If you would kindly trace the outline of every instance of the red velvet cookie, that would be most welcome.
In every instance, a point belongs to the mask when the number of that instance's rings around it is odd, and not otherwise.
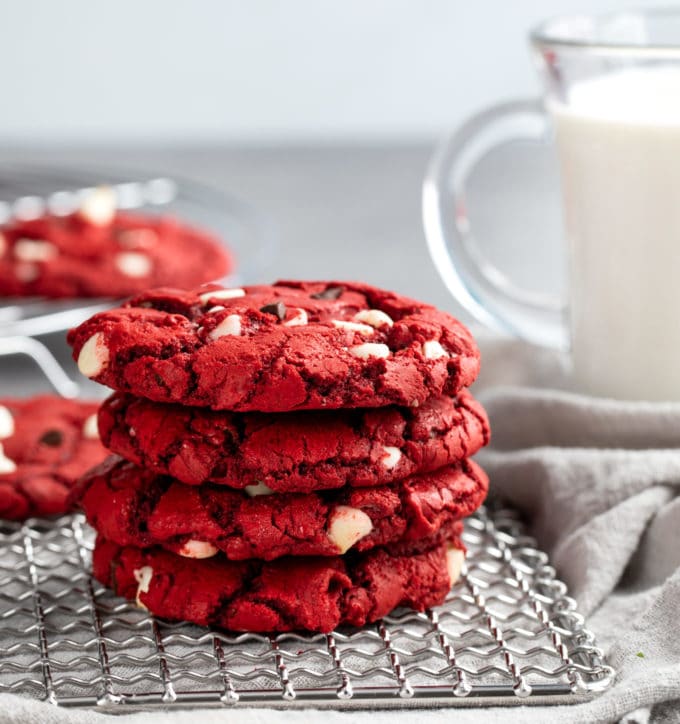
[[[183,224],[172,218],[116,212],[112,205],[109,214],[91,219],[81,212],[64,217],[48,215],[35,220],[13,222],[0,230],[0,296],[93,297],[124,297],[158,285],[192,286],[224,276],[234,265],[224,246],[209,234]]]
[[[432,396],[453,395],[473,382],[479,369],[479,352],[469,331],[455,318],[426,304],[358,283],[280,282],[274,286],[258,286],[241,289],[224,289],[213,286],[188,292],[161,288],[141,295],[116,309],[99,313],[70,332],[68,338],[82,373],[116,390],[157,401],[237,411],[281,412],[307,409],[373,407],[390,405],[417,406]]]
[[[31,516],[48,515],[67,512],[67,494],[74,482],[90,468],[103,461],[107,454],[98,437],[96,422],[97,403],[68,400],[48,394],[26,399],[0,399],[0,519],[23,520]]]
[[[466,390],[455,397],[431,398],[416,408],[396,407],[365,409],[297,412],[284,415],[261,413],[236,413],[152,402],[118,392],[104,402],[99,412],[99,431],[105,447],[144,468],[170,475],[187,484],[197,485],[210,481],[238,488],[260,483],[277,492],[306,492],[349,485],[358,487],[387,484],[413,474],[430,471],[470,456],[489,440],[488,420],[482,407]]]
[[[457,536],[447,543],[426,541],[411,547],[373,549],[369,553],[329,558],[284,558],[271,562],[253,560],[241,562],[228,561],[222,556],[204,560],[189,560],[159,548],[122,547],[98,537],[93,556],[94,576],[118,594],[132,600],[159,617],[215,626],[228,630],[257,632],[301,630],[329,632],[341,624],[360,626],[375,621],[401,605],[420,610],[442,603],[459,574],[464,557],[462,544]]]
[[[240,492],[216,485],[187,486],[166,476],[159,476],[113,456],[83,477],[72,495],[85,511],[88,521],[103,537],[120,545],[142,547],[160,545],[188,558],[209,558],[222,551],[231,561],[252,558],[269,560],[283,556],[336,556],[349,550],[362,552],[377,546],[414,541],[450,532],[457,522],[478,508],[486,496],[489,479],[473,461],[467,461],[432,472],[411,477],[390,485],[367,488],[345,488],[319,493],[293,494],[267,494],[267,489],[257,485]]]

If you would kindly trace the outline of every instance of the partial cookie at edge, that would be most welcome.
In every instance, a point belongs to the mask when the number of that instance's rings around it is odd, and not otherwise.
[[[24,399],[6,398],[0,399],[0,519],[23,520],[31,516],[50,515],[64,513],[69,509],[68,495],[76,480],[90,468],[104,460],[107,454],[98,437],[96,427],[96,414],[98,403],[64,399],[54,395],[41,395]]]

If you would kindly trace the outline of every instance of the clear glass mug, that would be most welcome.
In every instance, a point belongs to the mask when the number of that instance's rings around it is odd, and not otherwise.
[[[431,160],[423,191],[423,217],[430,253],[448,289],[463,306],[483,323],[536,344],[569,351],[572,386],[581,392],[622,399],[680,400],[680,9],[658,9],[596,17],[576,16],[547,21],[529,35],[544,90],[543,98],[502,104],[475,116],[439,148]],[[513,140],[546,141],[554,136],[559,157],[563,213],[569,263],[568,302],[514,287],[503,272],[486,261],[475,241],[466,208],[466,182],[477,163],[495,147]]]

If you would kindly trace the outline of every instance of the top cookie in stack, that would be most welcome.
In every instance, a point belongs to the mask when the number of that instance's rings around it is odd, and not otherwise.
[[[342,622],[358,625],[375,620],[402,603],[420,609],[443,601],[462,565],[461,519],[481,505],[487,489],[486,475],[468,458],[488,440],[488,424],[483,410],[466,389],[478,373],[479,353],[469,332],[454,318],[426,304],[358,283],[283,282],[234,290],[208,286],[192,292],[163,289],[145,293],[116,309],[95,315],[68,335],[81,372],[117,391],[100,409],[99,426],[104,444],[124,459],[113,458],[83,479],[77,494],[90,522],[101,533],[93,558],[97,577],[159,615],[240,630],[329,630]]]
[[[468,330],[459,321],[433,307],[389,292],[354,283],[280,282],[273,286],[255,286],[244,289],[207,288],[190,292],[162,289],[139,295],[119,308],[98,314],[68,335],[82,374],[117,390],[152,400],[224,410],[273,412],[400,405],[414,408],[432,396],[453,395],[473,382],[479,371],[479,352]]]

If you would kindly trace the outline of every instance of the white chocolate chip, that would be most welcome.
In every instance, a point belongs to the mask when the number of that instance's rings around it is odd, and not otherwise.
[[[14,419],[11,413],[7,407],[0,405],[0,439],[4,439],[12,436],[15,430]]]
[[[384,453],[385,453],[381,460],[384,467],[388,470],[393,469],[399,462],[402,456],[402,454],[399,448],[392,446],[383,446]]]
[[[130,229],[119,232],[116,237],[119,245],[129,249],[149,249],[154,247],[158,244],[159,238],[157,232],[152,229],[143,229]]]
[[[7,474],[12,473],[16,471],[17,467],[14,461],[9,458],[5,456],[4,451],[2,444],[0,444],[0,474]]]
[[[141,278],[149,275],[152,269],[153,265],[150,257],[143,253],[131,251],[129,252],[119,252],[114,258],[114,263],[118,270],[126,276],[133,278]]]
[[[129,427],[128,433],[130,437],[134,438],[137,434],[135,428],[133,427]]]
[[[390,349],[386,344],[376,343],[365,343],[349,349],[349,353],[354,356],[361,359],[376,358],[387,358],[390,354]]]
[[[354,317],[355,320],[362,322],[376,328],[384,325],[393,326],[393,321],[391,317],[381,310],[373,309],[368,310],[363,310],[357,313]]]
[[[99,437],[97,416],[96,412],[88,417],[85,421],[83,425],[82,431],[83,435],[86,439],[98,439]]]
[[[297,326],[306,325],[308,322],[308,316],[305,310],[300,308],[294,308],[292,311],[294,312],[293,316],[289,319],[283,322],[283,326]]]
[[[438,340],[430,340],[423,343],[422,347],[423,353],[426,359],[436,359],[449,356],[447,352]]]
[[[212,299],[230,299],[244,297],[246,292],[240,288],[232,288],[230,289],[220,289],[205,293],[199,296],[200,303],[205,303]]]
[[[256,483],[258,484],[249,485],[244,488],[245,493],[251,497],[255,497],[265,495],[269,495],[275,492],[267,486],[261,482]]]
[[[138,584],[138,586],[135,599],[137,606],[148,610],[146,606],[141,602],[140,597],[141,593],[148,593],[149,589],[149,586],[153,576],[153,568],[149,566],[143,566],[142,568],[133,570],[134,577]]]
[[[239,336],[241,333],[241,317],[237,314],[232,314],[224,318],[209,334],[209,339],[214,340],[224,336]]]
[[[465,559],[465,555],[463,551],[459,549],[451,547],[446,551],[446,564],[451,586],[453,586],[459,579],[461,572],[463,563]]]
[[[362,510],[348,506],[340,505],[335,508],[332,514],[328,531],[328,537],[336,546],[340,554],[343,554],[357,542],[371,533],[373,526],[371,518]]]
[[[215,305],[217,306],[211,307],[208,311],[207,309],[207,313],[214,313],[218,311],[221,311],[225,309],[225,307],[220,305]]]
[[[117,200],[114,190],[109,187],[103,186],[95,189],[87,195],[81,204],[79,211],[81,217],[90,223],[97,226],[107,226],[112,222],[116,212]]]
[[[332,320],[332,323],[335,327],[352,331],[358,332],[364,335],[370,335],[374,334],[374,328],[368,325],[350,321],[338,320]]]
[[[58,254],[58,248],[53,244],[46,241],[22,238],[17,240],[13,248],[13,253],[15,257],[21,261],[28,262],[41,262],[48,261],[55,258]]]
[[[16,265],[14,271],[18,280],[27,283],[36,280],[40,274],[40,269],[35,263],[21,263]]]
[[[108,366],[109,358],[109,350],[105,343],[103,334],[98,332],[89,338],[82,347],[78,357],[77,364],[81,373],[88,377],[94,377],[104,370]]]
[[[196,559],[201,559],[213,557],[219,552],[219,549],[209,542],[192,539],[190,539],[177,551],[180,556]]]

